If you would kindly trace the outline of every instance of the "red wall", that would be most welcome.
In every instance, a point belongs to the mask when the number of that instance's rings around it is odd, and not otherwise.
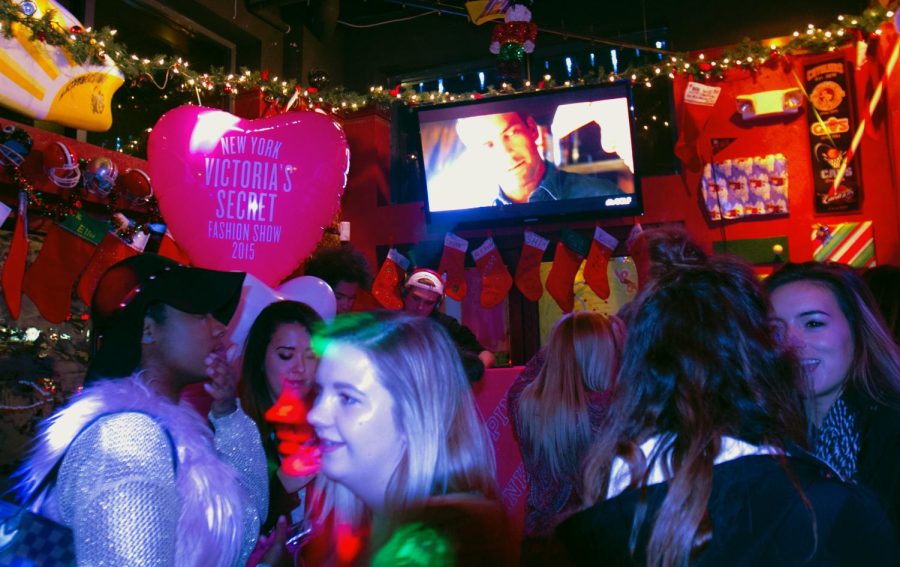
[[[789,216],[780,218],[725,223],[726,240],[787,237],[791,262],[811,260],[814,244],[811,240],[812,226],[817,223],[873,220],[877,263],[900,264],[899,233],[900,203],[896,179],[900,179],[900,148],[893,143],[900,133],[900,69],[892,76],[875,128],[863,138],[861,147],[863,198],[861,211],[852,213],[820,215],[814,213],[811,158],[806,110],[788,119],[749,124],[736,117],[735,95],[797,86],[790,65],[774,68],[764,67],[757,74],[740,73],[721,84],[723,91],[699,143],[708,148],[711,138],[735,138],[734,142],[716,156],[716,160],[779,153],[787,156],[789,172]],[[390,123],[380,115],[359,116],[343,123],[351,146],[351,169],[343,202],[342,219],[352,223],[351,242],[365,253],[375,266],[375,246],[443,239],[443,234],[427,234],[422,203],[385,206],[389,194]],[[696,239],[710,247],[722,238],[721,228],[707,220],[698,196],[700,175],[689,172],[682,176],[651,177],[643,179],[645,214],[642,218],[602,221],[604,225],[631,224],[635,219],[646,225],[668,222],[683,222]],[[864,116],[863,109],[867,102],[867,72],[856,72],[858,117]],[[791,63],[799,78],[802,73],[803,58],[797,58]],[[849,59],[856,51],[848,47],[844,53]],[[683,90],[685,81],[679,80],[674,83]]]

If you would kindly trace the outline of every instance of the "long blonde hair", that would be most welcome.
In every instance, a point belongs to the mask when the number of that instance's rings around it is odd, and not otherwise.
[[[592,437],[589,409],[590,394],[611,388],[616,373],[618,356],[613,325],[609,319],[597,313],[579,312],[566,315],[553,327],[547,348],[546,360],[536,379],[523,390],[518,409],[519,436],[521,443],[530,445],[536,458],[546,462],[553,474],[559,478],[576,476]]]
[[[314,349],[321,353],[331,341],[352,346],[364,352],[375,368],[378,380],[391,393],[395,422],[406,437],[405,452],[387,487],[385,498],[387,516],[393,516],[433,496],[455,493],[479,493],[488,498],[497,499],[494,455],[487,433],[476,410],[473,396],[455,345],[440,325],[425,317],[415,317],[395,312],[374,312],[340,317],[329,327],[314,337]]]

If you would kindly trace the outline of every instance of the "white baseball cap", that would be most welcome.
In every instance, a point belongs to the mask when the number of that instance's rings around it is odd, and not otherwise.
[[[405,283],[405,287],[413,287],[437,293],[442,297],[444,294],[444,282],[442,277],[436,272],[432,270],[424,268],[420,268],[413,271]]]

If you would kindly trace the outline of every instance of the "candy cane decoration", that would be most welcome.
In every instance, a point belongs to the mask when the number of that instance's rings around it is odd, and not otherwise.
[[[889,79],[892,74],[900,54],[900,38],[894,40],[893,48],[886,65],[884,73],[874,91],[868,107],[868,113],[860,122],[852,140],[849,150],[846,153],[832,185],[832,191],[836,192],[845,174],[848,163],[852,160],[861,141],[864,130],[868,121],[872,116],[879,102],[885,87]]]

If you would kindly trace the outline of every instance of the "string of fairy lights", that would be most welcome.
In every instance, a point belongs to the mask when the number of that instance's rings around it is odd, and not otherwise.
[[[184,57],[160,55],[149,56],[132,53],[117,38],[116,30],[104,27],[98,30],[74,26],[66,30],[54,22],[52,10],[38,17],[24,13],[20,2],[0,0],[0,31],[9,39],[16,25],[30,31],[30,40],[63,47],[79,63],[102,63],[108,58],[118,65],[128,81],[136,82],[149,81],[161,91],[177,91],[191,93],[199,105],[207,97],[233,96],[256,88],[283,111],[293,106],[322,107],[337,113],[349,113],[371,105],[384,106],[399,102],[407,104],[436,104],[543,89],[571,87],[608,81],[613,82],[624,80],[649,88],[662,79],[671,79],[680,73],[689,74],[698,80],[720,80],[729,69],[740,68],[752,71],[772,60],[797,54],[832,51],[852,41],[865,42],[881,33],[880,26],[894,17],[894,13],[876,4],[857,15],[839,15],[836,21],[824,26],[809,24],[806,30],[797,30],[784,38],[766,42],[747,40],[723,51],[719,58],[707,58],[704,54],[670,53],[661,61],[641,64],[616,72],[597,72],[573,80],[557,81],[549,74],[535,84],[527,81],[519,85],[504,83],[475,92],[419,92],[412,83],[391,87],[373,86],[366,92],[356,92],[337,86],[319,89],[316,85],[304,85],[293,79],[270,75],[266,70],[241,69],[237,73],[214,68],[205,72],[194,70]]]
[[[577,78],[558,79],[549,73],[536,82],[504,83],[469,92],[425,91],[417,88],[418,82],[392,86],[374,85],[365,92],[355,92],[339,86],[326,87],[322,84],[304,85],[296,80],[271,75],[267,70],[241,69],[234,73],[223,69],[195,70],[183,56],[133,54],[118,38],[116,30],[107,28],[60,27],[51,10],[37,17],[23,7],[32,3],[25,1],[0,0],[0,32],[8,39],[21,30],[28,31],[28,40],[64,48],[72,59],[79,63],[102,63],[112,60],[131,84],[150,83],[166,97],[175,93],[190,95],[192,103],[203,104],[205,99],[231,97],[256,90],[263,95],[267,104],[281,112],[295,108],[321,108],[337,114],[349,114],[367,107],[388,107],[393,104],[432,105],[547,89],[567,88],[609,82],[626,81],[649,88],[662,83],[668,88],[677,74],[686,74],[699,81],[721,80],[729,70],[741,69],[754,73],[761,66],[797,55],[834,51],[853,42],[864,55],[866,46],[883,33],[881,26],[895,17],[893,12],[875,4],[858,15],[839,15],[835,21],[823,26],[813,24],[778,39],[766,41],[746,40],[711,57],[703,53],[694,54],[666,52],[660,60],[632,65],[620,71],[608,72],[601,68]],[[54,331],[43,333],[33,328],[22,330],[0,326],[0,351],[7,356],[23,351],[36,352],[38,357],[45,357],[50,349],[74,360],[84,358],[81,349],[73,348],[71,335]],[[30,403],[0,406],[3,412],[34,409],[58,401],[58,385],[50,378],[40,378],[35,381],[16,380],[18,384],[33,390],[38,395]],[[637,126],[644,131],[656,126],[670,127],[668,117],[654,114]],[[74,199],[57,205],[58,209],[45,208],[53,216],[71,214],[80,204]],[[85,314],[71,321],[80,341],[86,337]],[[33,207],[42,208],[42,194],[27,190]]]

